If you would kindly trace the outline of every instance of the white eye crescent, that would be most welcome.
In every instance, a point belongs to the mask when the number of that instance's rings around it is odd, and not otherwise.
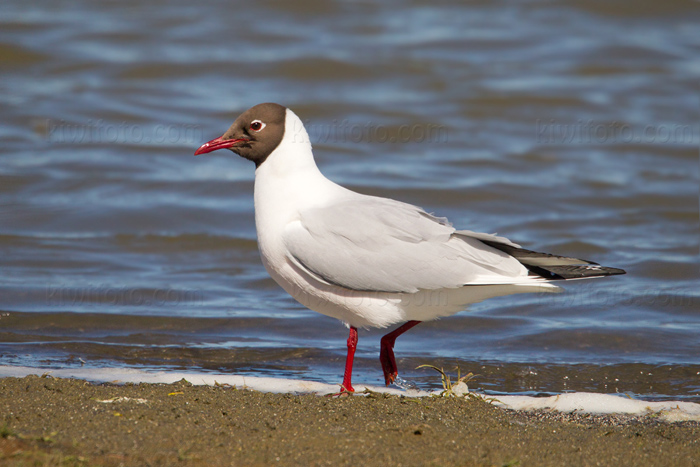
[[[253,121],[252,121],[249,128],[253,131],[258,132],[265,128],[266,124],[263,122],[259,120],[255,120]]]

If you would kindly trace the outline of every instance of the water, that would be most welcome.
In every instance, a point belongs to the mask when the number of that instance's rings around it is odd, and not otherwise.
[[[36,10],[19,1],[4,1],[0,23],[0,154],[0,365],[172,368],[341,381],[347,333],[340,323],[302,308],[269,279],[258,258],[253,216],[253,165],[225,151],[195,158],[191,154],[202,143],[223,133],[240,111],[267,100],[288,105],[307,123],[320,167],[329,178],[358,191],[415,203],[465,229],[500,233],[532,249],[582,257],[627,270],[629,275],[568,285],[566,294],[510,296],[487,301],[451,318],[420,325],[396,341],[401,376],[425,389],[441,386],[436,373],[415,367],[426,363],[481,375],[469,386],[490,393],[624,392],[652,399],[700,400],[700,328],[698,183],[700,42],[697,7],[685,2],[610,4],[599,2],[434,3],[270,2],[235,7],[217,2],[105,2],[57,1]],[[378,345],[382,330],[361,331],[354,380],[381,385]]]

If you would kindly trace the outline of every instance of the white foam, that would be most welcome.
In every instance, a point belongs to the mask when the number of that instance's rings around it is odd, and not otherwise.
[[[321,395],[338,393],[341,386],[311,381],[264,377],[258,377],[224,374],[165,371],[150,371],[135,369],[110,369],[106,368],[98,369],[71,368],[67,369],[46,369],[16,366],[0,366],[0,377],[23,377],[29,375],[48,375],[59,378],[74,378],[100,382],[125,383],[161,383],[170,384],[184,379],[195,385],[230,385],[240,389],[244,388],[262,392],[281,393],[316,394]],[[370,391],[414,397],[431,395],[427,392],[418,390],[404,390],[393,388],[355,384],[354,388],[356,392],[361,393],[366,389]]]
[[[322,395],[337,393],[340,386],[316,382],[276,378],[192,372],[151,371],[135,369],[97,369],[75,368],[49,370],[37,368],[16,366],[0,366],[0,377],[23,377],[29,375],[48,375],[61,378],[76,378],[99,382],[128,383],[173,383],[184,379],[195,385],[231,385],[240,389],[245,388],[262,392],[279,393],[314,394]],[[619,395],[591,393],[569,393],[548,397],[510,396],[497,396],[493,402],[498,407],[522,411],[547,410],[572,413],[647,415],[655,415],[668,422],[685,421],[700,421],[700,404],[680,401],[654,402],[633,399]],[[438,394],[440,391],[430,392],[413,389],[408,390],[355,384],[355,391],[360,393],[367,389],[374,392],[402,395],[410,397],[424,397]]]
[[[684,421],[700,421],[700,404],[680,401],[654,402],[632,399],[622,395],[576,392],[547,397],[511,396],[497,396],[494,405],[505,408],[524,411],[541,410],[550,410],[569,413],[574,412],[600,414],[656,415],[661,419],[669,422]]]

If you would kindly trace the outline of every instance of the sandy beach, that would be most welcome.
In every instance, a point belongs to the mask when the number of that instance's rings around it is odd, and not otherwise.
[[[3,0],[0,18],[0,139],[0,466],[310,465],[561,466],[575,465],[700,466],[700,291],[698,194],[700,15],[697,2],[592,2],[588,1],[420,2],[248,2],[237,8],[226,2],[34,2]],[[528,249],[626,270],[627,275],[564,283],[564,292],[505,295],[461,308],[443,292],[502,271],[496,286],[516,271],[484,258],[484,245],[474,236],[473,267],[455,268],[456,249],[438,247],[452,227],[423,228],[429,216],[413,213],[397,224],[397,210],[368,215],[324,191],[329,182],[304,176],[294,183],[260,183],[255,164],[226,149],[193,156],[201,144],[223,135],[242,111],[266,101],[289,107],[308,134],[317,167],[329,181],[361,194],[398,200],[450,221],[458,230],[498,234]],[[264,256],[281,250],[308,266],[312,277],[292,285],[315,284],[318,275],[348,285],[341,309],[376,307],[375,324],[445,316],[418,326],[396,340],[395,355],[404,390],[392,386],[393,393],[327,399],[342,380],[349,333],[341,321],[315,312],[293,299],[267,272],[280,273]],[[381,338],[392,329],[360,329],[352,373],[354,387],[382,392]],[[439,375],[425,364],[453,373],[479,375],[467,385],[474,392],[499,396],[498,402],[428,396],[441,387]],[[425,316],[395,315],[396,291],[431,290],[399,299],[427,311]],[[314,242],[288,240],[300,219],[315,219]],[[301,140],[296,137],[289,168],[273,172],[294,178]],[[258,242],[258,232],[281,247],[272,249]],[[414,255],[419,242],[436,246]],[[315,291],[311,309],[323,308]]]
[[[12,466],[29,465],[274,465],[463,465],[472,466],[646,465],[693,466],[700,458],[700,422],[666,423],[653,416],[638,417],[564,414],[553,412],[515,412],[497,408],[481,400],[450,397],[410,398],[380,394],[336,398],[311,395],[270,394],[225,386],[194,386],[184,380],[174,384],[96,384],[81,380],[31,376],[0,379],[0,464]]]

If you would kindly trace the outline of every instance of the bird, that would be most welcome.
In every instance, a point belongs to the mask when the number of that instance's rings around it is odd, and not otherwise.
[[[222,136],[202,144],[193,154],[199,155],[226,148],[255,164],[254,205],[258,247],[263,265],[273,280],[304,307],[342,321],[349,329],[344,375],[339,394],[353,394],[352,371],[359,329],[398,327],[380,338],[380,360],[386,386],[397,381],[398,370],[393,349],[397,338],[420,323],[452,315],[472,304],[489,298],[519,293],[557,292],[562,281],[626,274],[622,269],[602,266],[591,261],[528,250],[502,236],[456,229],[449,221],[410,204],[386,198],[361,194],[336,184],[322,174],[314,159],[310,138],[300,118],[290,108],[274,103],[263,103],[254,106],[241,114]]]

